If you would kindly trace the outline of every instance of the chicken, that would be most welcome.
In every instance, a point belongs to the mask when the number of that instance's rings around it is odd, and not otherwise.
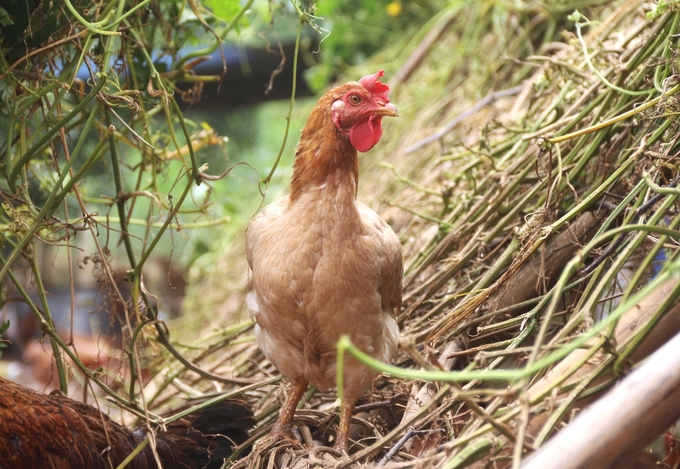
[[[93,407],[57,394],[48,395],[32,390],[0,377],[0,469],[109,469],[117,467],[144,439],[145,433],[140,429],[133,431],[113,421]],[[233,400],[221,402],[169,424],[166,430],[156,435],[156,449],[163,469],[220,468],[224,459],[230,455],[232,446],[242,443],[248,438],[248,432],[254,425],[252,412],[242,401]],[[159,467],[148,444],[126,467],[130,469],[154,469]]]
[[[667,467],[673,468],[677,467],[678,463],[680,460],[680,441],[676,435],[675,428],[673,428],[664,435],[663,440],[665,452],[665,457],[663,462],[667,465]]]
[[[396,352],[398,341],[396,315],[400,309],[403,267],[400,242],[390,226],[368,207],[357,201],[358,165],[357,151],[366,152],[377,144],[382,134],[381,121],[384,116],[398,116],[397,108],[388,100],[389,87],[378,80],[383,74],[382,70],[359,80],[336,87],[323,96],[310,114],[297,145],[290,194],[266,207],[251,221],[246,234],[246,250],[254,288],[247,294],[247,303],[255,323],[256,340],[265,357],[293,383],[293,388],[272,431],[273,435],[292,438],[292,423],[297,404],[310,382],[320,390],[336,385],[336,342],[344,334],[364,352],[384,362],[390,361]],[[349,424],[355,403],[376,376],[376,372],[348,357],[344,366],[344,394],[335,448],[347,453]]]

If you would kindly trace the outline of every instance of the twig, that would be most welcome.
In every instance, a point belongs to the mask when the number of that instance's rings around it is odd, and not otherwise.
[[[406,61],[397,72],[390,81],[389,85],[392,86],[406,82],[410,77],[414,70],[420,65],[432,46],[442,35],[454,21],[457,17],[458,7],[454,5],[454,8],[448,10],[440,20],[431,28]]]
[[[56,47],[60,46],[69,42],[75,39],[83,36],[89,33],[87,29],[84,29],[79,32],[73,35],[67,37],[63,39],[58,40],[38,49],[32,51],[23,56],[10,65],[0,76],[1,81],[7,74],[29,58],[39,54]]]
[[[617,463],[633,456],[647,444],[651,438],[670,426],[680,415],[677,402],[680,397],[680,334],[662,347],[639,368],[590,408],[580,415],[566,428],[549,441],[523,465],[522,469],[535,469],[549,467],[557,469],[591,469],[607,467],[619,467]],[[677,291],[666,299],[666,303],[677,301]],[[638,428],[646,428],[641,433]]]
[[[408,440],[417,435],[430,434],[436,432],[441,432],[443,429],[433,430],[417,430],[410,428],[397,442],[383,458],[382,458],[378,464],[378,466],[385,466],[401,449]]]
[[[594,270],[614,253],[615,253],[625,240],[627,236],[622,236],[617,238],[593,261],[581,271],[580,275],[587,275],[594,271]],[[635,223],[639,220],[640,216],[649,211],[653,207],[662,199],[669,194],[664,193],[658,193],[653,196],[645,203],[636,209],[635,214],[630,223]],[[680,181],[680,176],[677,176],[672,182],[667,185],[665,189],[675,189]]]
[[[448,133],[462,121],[473,115],[486,106],[503,97],[511,96],[519,93],[524,87],[524,85],[520,85],[507,89],[493,92],[487,95],[470,108],[454,118],[440,130],[405,149],[404,153],[409,154],[414,152],[423,147],[440,139]]]
[[[260,183],[265,185],[265,194],[268,189],[269,185],[279,163],[282,155],[285,149],[289,132],[292,113],[295,104],[295,100],[297,89],[297,76],[299,49],[301,40],[302,26],[306,21],[304,12],[301,11],[295,1],[291,2],[296,9],[298,14],[297,23],[297,27],[295,47],[293,61],[292,88],[288,112],[285,117],[286,125],[283,138],[279,152],[269,173],[266,177],[262,179]],[[261,201],[264,202],[264,196]],[[260,188],[262,194],[263,192]]]

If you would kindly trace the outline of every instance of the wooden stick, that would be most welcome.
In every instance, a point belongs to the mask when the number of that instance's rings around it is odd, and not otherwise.
[[[588,211],[577,217],[573,223],[556,236],[554,241],[546,248],[543,257],[527,263],[512,277],[499,288],[490,301],[490,311],[504,309],[511,306],[536,297],[542,293],[539,286],[542,282],[549,286],[553,285],[569,261],[578,251],[582,245],[587,243],[594,235],[599,227],[601,220],[607,215],[606,210],[599,213]],[[516,310],[509,314],[500,315],[496,318],[496,322],[521,314],[523,310]]]
[[[578,416],[572,423],[550,440],[521,466],[522,469],[602,469],[620,467],[626,459],[632,458],[680,417],[680,334],[677,334],[617,386]]]

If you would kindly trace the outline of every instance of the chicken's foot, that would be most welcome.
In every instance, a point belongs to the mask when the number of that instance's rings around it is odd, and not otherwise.
[[[282,437],[298,442],[292,431],[295,411],[300,399],[308,387],[308,383],[297,385],[293,385],[293,388],[280,412],[279,420],[275,424],[272,429],[270,436],[275,438]]]
[[[354,407],[354,403],[343,402],[340,414],[340,420],[337,433],[337,437],[334,449],[345,455],[348,455],[348,449],[349,431]]]

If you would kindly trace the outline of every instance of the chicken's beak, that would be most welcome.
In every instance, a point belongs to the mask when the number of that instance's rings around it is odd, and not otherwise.
[[[398,109],[392,103],[388,103],[383,106],[379,107],[373,111],[373,114],[377,116],[383,116],[398,117],[399,115]]]

